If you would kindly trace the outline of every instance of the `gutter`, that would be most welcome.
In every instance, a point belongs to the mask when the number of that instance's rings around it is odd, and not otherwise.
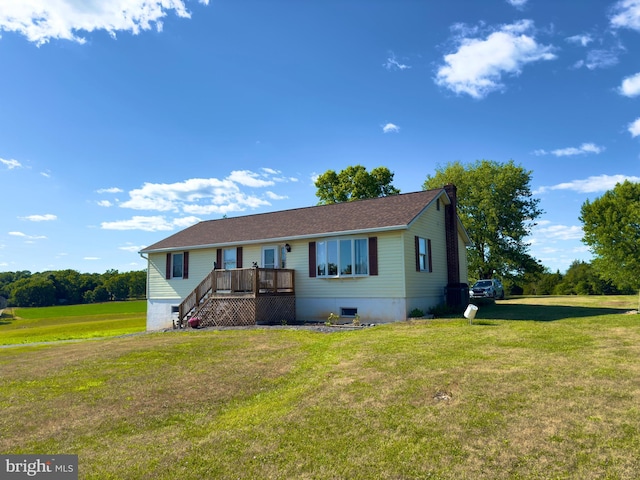
[[[149,263],[149,259],[143,255],[142,251],[137,252],[139,253],[140,257],[147,261],[146,275],[145,296],[148,302],[149,298],[149,290],[150,278]]]

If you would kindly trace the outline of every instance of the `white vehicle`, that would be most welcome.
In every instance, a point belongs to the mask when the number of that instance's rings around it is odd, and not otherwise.
[[[473,299],[481,298],[498,299],[504,299],[504,289],[501,283],[498,279],[486,279],[477,281],[470,289],[470,298]]]

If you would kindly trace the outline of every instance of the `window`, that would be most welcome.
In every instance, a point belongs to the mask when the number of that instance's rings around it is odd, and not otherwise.
[[[173,254],[172,271],[172,277],[175,278],[182,278],[183,274],[183,256],[182,252],[177,254]]]
[[[273,247],[267,247],[263,249],[263,268],[276,268],[276,249]]]
[[[341,239],[339,240],[329,240],[317,242],[316,247],[316,260],[317,276],[324,277],[345,277],[363,275],[369,275],[369,266],[368,243],[367,239]]]
[[[237,260],[236,253],[237,255],[237,250],[235,247],[230,249],[224,249],[223,254],[223,267],[225,270],[234,269],[236,268]]]
[[[432,272],[432,261],[431,244],[431,240],[415,236],[416,252],[416,270],[421,271]]]
[[[240,247],[226,249],[218,248],[216,251],[216,259],[214,263],[214,269],[231,269],[242,268],[243,262],[243,248],[239,246]]]
[[[263,247],[262,254],[262,264],[263,268],[286,268],[286,248],[283,244],[282,246],[271,246]]]
[[[189,252],[182,252],[178,253],[166,253],[166,262],[165,279],[178,278],[188,279],[189,275]]]

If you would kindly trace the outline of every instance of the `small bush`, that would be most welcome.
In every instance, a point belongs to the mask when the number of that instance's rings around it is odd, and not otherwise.
[[[417,318],[422,317],[424,316],[424,312],[421,309],[415,308],[410,312],[409,313],[409,318]]]
[[[328,317],[327,323],[326,321],[325,324],[327,325],[332,325],[336,323],[340,318],[340,316],[331,312]]]
[[[456,316],[458,313],[456,309],[444,303],[442,303],[429,309],[429,313],[433,315],[435,318],[444,317]]]

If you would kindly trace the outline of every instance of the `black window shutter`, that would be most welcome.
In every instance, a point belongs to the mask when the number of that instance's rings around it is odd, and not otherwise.
[[[427,240],[428,260],[428,266],[429,270],[427,271],[431,272],[433,271],[432,260],[432,256],[431,239],[429,239]]]
[[[185,251],[183,254],[183,279],[188,279],[189,275],[189,252]]]
[[[238,268],[242,268],[243,266],[243,249],[241,246],[236,248],[236,267]]]
[[[415,241],[415,259],[416,271],[421,271],[420,260],[420,259],[419,238],[420,237],[416,236],[414,237]]]
[[[369,275],[376,276],[378,275],[378,254],[377,241],[377,237],[369,237],[368,253],[369,257]]]
[[[171,279],[172,255],[171,253],[167,253],[166,256],[166,263],[165,278],[167,279]]]
[[[316,242],[309,242],[309,277],[316,277],[317,273],[316,256]]]
[[[216,263],[215,268],[219,269],[223,269],[224,267],[222,263],[222,251],[221,249],[217,249],[216,254]]]

